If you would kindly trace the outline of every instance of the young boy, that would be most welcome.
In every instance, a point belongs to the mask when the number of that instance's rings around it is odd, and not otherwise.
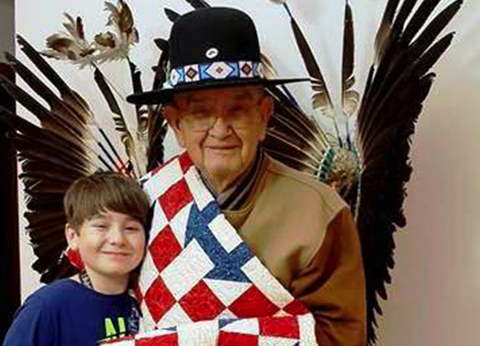
[[[4,346],[95,346],[101,340],[108,340],[135,332],[138,327],[138,314],[134,300],[126,292],[131,278],[131,274],[140,264],[144,256],[146,240],[146,228],[149,210],[148,198],[136,181],[116,173],[97,173],[74,182],[65,195],[64,204],[67,221],[65,233],[71,251],[77,251],[84,265],[84,270],[75,277],[59,280],[36,291],[19,310],[4,342]]]

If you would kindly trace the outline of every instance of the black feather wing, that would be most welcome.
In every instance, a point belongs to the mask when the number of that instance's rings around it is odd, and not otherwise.
[[[329,145],[328,141],[324,133],[316,121],[309,116],[283,91],[277,87],[273,87],[268,89],[274,100],[274,114],[269,123],[266,139],[263,144],[267,152],[273,157],[289,166],[314,176],[318,173],[322,160]]]
[[[72,275],[75,270],[69,263],[67,259],[61,256],[67,244],[64,235],[65,218],[62,201],[66,190],[74,180],[100,169],[108,169],[115,164],[106,157],[97,157],[96,151],[92,149],[90,127],[93,120],[93,116],[86,102],[75,91],[70,88],[34,48],[19,35],[18,42],[22,50],[42,75],[48,79],[57,90],[53,91],[38,78],[36,74],[14,57],[7,54],[6,57],[15,71],[37,95],[45,101],[49,107],[45,107],[29,93],[5,79],[1,79],[1,86],[16,100],[41,122],[39,127],[20,117],[5,111],[2,120],[9,122],[14,130],[11,137],[17,149],[22,168],[20,178],[24,185],[27,212],[24,214],[28,222],[27,229],[37,259],[33,265],[34,269],[40,273],[42,282],[49,282],[55,279]]]
[[[451,33],[438,40],[439,35],[459,9],[462,1],[454,1],[427,24],[439,0],[423,0],[413,14],[417,0],[405,0],[400,4],[398,0],[389,0],[376,38],[376,63],[371,67],[357,121],[358,129],[357,137],[361,158],[360,197],[356,218],[359,229],[366,274],[367,292],[368,343],[375,343],[376,314],[382,314],[378,298],[387,299],[386,284],[391,282],[390,271],[394,267],[393,252],[395,247],[393,235],[397,227],[404,227],[406,223],[403,208],[406,191],[405,184],[409,181],[412,169],[409,159],[411,138],[414,132],[416,122],[433,81],[434,74],[429,72],[431,68],[448,47],[452,39]]]
[[[161,105],[148,106],[148,139],[149,143],[148,158],[148,171],[163,163],[164,159],[164,140],[168,129],[168,125],[163,114],[163,106]],[[153,89],[160,89],[167,79],[167,70],[169,51],[169,44],[167,40],[160,38],[153,40],[161,52],[158,63],[154,68],[155,74],[153,85]]]

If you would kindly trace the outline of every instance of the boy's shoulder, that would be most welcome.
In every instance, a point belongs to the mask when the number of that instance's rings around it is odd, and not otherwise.
[[[77,283],[70,279],[61,279],[40,288],[28,297],[24,303],[17,311],[14,321],[7,334],[4,342],[4,346],[43,345],[59,345],[57,331],[63,317],[69,313],[70,305],[66,301],[75,301],[75,297],[79,297]]]
[[[34,304],[43,307],[47,306],[54,307],[60,307],[64,306],[64,301],[70,299],[74,296],[77,297],[80,292],[84,290],[81,284],[71,279],[60,279],[50,284],[44,286],[40,288],[27,298],[25,304]]]

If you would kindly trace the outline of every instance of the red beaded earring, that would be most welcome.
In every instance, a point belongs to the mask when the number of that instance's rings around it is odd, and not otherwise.
[[[65,252],[65,254],[69,260],[72,265],[79,270],[82,271],[86,268],[85,267],[79,251],[68,247]]]

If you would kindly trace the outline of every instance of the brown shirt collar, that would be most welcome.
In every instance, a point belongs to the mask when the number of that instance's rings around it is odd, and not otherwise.
[[[241,175],[225,190],[220,193],[216,192],[212,185],[204,175],[200,174],[207,187],[214,196],[217,202],[222,210],[239,210],[246,202],[251,193],[260,172],[260,168],[264,159],[264,155],[263,150],[259,149],[255,158],[254,162],[248,170]]]

